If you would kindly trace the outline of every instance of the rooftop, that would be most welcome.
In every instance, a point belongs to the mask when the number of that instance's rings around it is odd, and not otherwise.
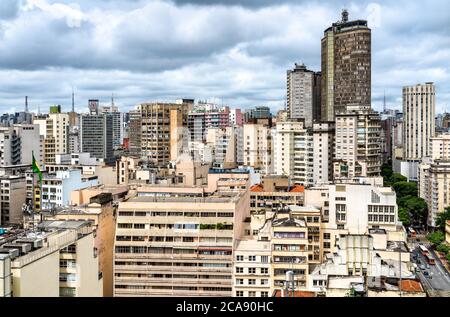
[[[316,297],[315,292],[305,291],[294,291],[294,296],[292,297]],[[282,297],[282,295],[283,291],[278,289],[274,291],[274,293],[273,297]],[[291,291],[289,294],[289,297],[293,296],[292,295]]]
[[[236,201],[240,196],[240,195],[229,193],[224,193],[222,194],[217,194],[212,196],[206,197],[172,196],[139,196],[128,199],[128,202],[141,203],[149,203],[153,202],[156,203],[160,202],[187,203],[232,203]]]
[[[299,193],[303,193],[305,189],[304,186],[299,185],[295,185],[290,187],[280,186],[276,186],[275,188],[275,192],[286,192]],[[263,185],[259,184],[255,184],[257,185],[253,185],[250,189],[251,192],[265,192]]]

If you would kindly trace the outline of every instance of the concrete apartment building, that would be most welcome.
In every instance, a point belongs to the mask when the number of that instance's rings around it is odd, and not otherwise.
[[[333,121],[335,113],[344,113],[349,110],[370,110],[371,106],[371,31],[365,20],[360,20],[348,21],[348,12],[344,9],[341,21],[333,23],[331,27],[327,28],[321,41],[322,66],[321,71],[322,76],[321,89],[321,120],[326,121]]]
[[[81,204],[77,206],[64,207],[56,209],[54,214],[48,213],[44,213],[45,220],[66,221],[88,221],[92,224],[94,236],[94,253],[98,254],[98,262],[99,266],[98,271],[102,278],[102,293],[104,297],[113,297],[113,256],[116,221],[116,209],[113,205],[113,197],[112,193],[105,191],[90,198],[88,204]]]
[[[138,105],[136,109],[139,113],[141,124],[140,140],[141,156],[145,161],[149,161],[158,166],[162,165],[166,165],[171,161],[175,161],[183,148],[182,142],[184,133],[183,128],[187,128],[187,123],[188,113],[192,107],[192,103],[182,102],[180,103],[145,103]]]
[[[344,114],[336,114],[335,146],[334,151],[333,173],[335,180],[346,179],[351,179],[357,177],[375,177],[380,175],[382,160],[380,141],[380,118],[377,113],[360,111],[358,112],[348,112]]]
[[[313,184],[325,184],[332,181],[333,177],[334,139],[335,141],[335,124],[332,122],[313,123],[313,159]]]
[[[294,205],[301,206],[304,204],[304,187],[299,185],[292,184],[287,176],[280,176],[267,176],[262,179],[261,183],[253,185],[250,189],[250,210],[252,217],[251,225],[248,232],[245,232],[246,235],[256,235],[259,233],[259,229],[263,227],[267,220],[272,218],[277,212],[286,206],[290,206]]]
[[[429,150],[430,156],[422,158],[419,168],[418,174],[419,182],[419,196],[427,202],[428,208],[428,224],[431,226],[435,226],[438,215],[445,210],[446,207],[450,206],[450,198],[448,194],[448,190],[450,187],[450,134],[442,134],[430,139]]]
[[[54,164],[56,154],[64,154],[68,153],[69,147],[69,114],[65,113],[60,113],[60,109],[58,110],[51,110],[48,116],[45,120],[38,120],[33,122],[40,125],[40,133],[43,134],[42,131],[45,123],[44,156],[44,164]]]
[[[124,119],[125,113],[119,111],[117,106],[115,106],[113,101],[111,106],[105,106],[100,109],[100,114],[106,114],[112,117],[112,128],[113,134],[112,138],[113,148],[114,149],[120,148],[123,142],[124,134]]]
[[[248,216],[248,193],[211,194],[206,196],[203,188],[181,188],[177,191],[171,187],[164,188],[156,186],[142,188],[135,197],[119,204],[114,255],[114,296],[231,296],[233,283],[233,248],[235,240],[240,239],[244,221]]]
[[[228,127],[224,128],[208,128],[206,135],[206,141],[208,145],[210,145],[213,151],[213,155],[212,162],[215,167],[220,168],[232,168],[236,167],[236,140],[235,129],[232,127]]]
[[[0,296],[11,297],[98,297],[102,296],[102,278],[98,272],[98,256],[93,252],[94,238],[90,222],[80,221],[43,221],[37,231],[19,230],[15,231],[8,231],[0,236]]]
[[[289,121],[285,122],[277,122],[274,140],[274,170],[277,175],[283,175],[290,176],[293,183],[306,186],[310,186],[314,184],[313,175],[314,156],[313,149],[313,136],[310,130],[306,129],[303,121]]]
[[[269,126],[262,124],[243,124],[243,133],[244,165],[253,167],[262,174],[270,174],[273,170],[273,141],[271,133],[271,129]]]
[[[0,166],[7,166],[16,165],[20,164],[21,154],[21,141],[17,133],[13,128],[9,127],[0,127]]]
[[[403,87],[403,130],[402,137],[403,149],[402,160],[400,163],[400,173],[411,180],[419,180],[418,171],[420,162],[422,158],[430,155],[430,141],[435,135],[435,87],[433,83],[425,83],[412,86]]]
[[[255,239],[245,239],[236,242],[234,253],[233,293],[232,297],[268,297],[272,295],[271,274],[271,245],[270,241],[259,240]]]
[[[320,106],[320,98],[317,101],[318,96],[320,97],[320,93],[321,92],[315,91],[321,88],[317,83],[317,78],[320,74],[318,75],[312,71],[307,69],[305,65],[301,65],[295,64],[294,69],[287,71],[287,110],[290,119],[304,119],[305,128],[311,128],[315,118],[314,115],[317,111],[316,108]]]
[[[0,176],[0,226],[4,226],[12,224],[21,224],[23,221],[23,211],[22,209],[23,205],[26,201],[26,178],[24,174],[20,175],[6,175]]]
[[[42,181],[42,209],[49,209],[56,207],[67,206],[71,204],[71,195],[72,191],[88,187],[99,185],[97,177],[91,180],[83,180],[82,177],[81,170],[75,169],[62,171],[57,171],[56,174],[44,174]]]

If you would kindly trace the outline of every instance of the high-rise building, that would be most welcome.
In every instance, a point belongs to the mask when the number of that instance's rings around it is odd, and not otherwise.
[[[313,124],[313,158],[314,156],[313,165],[313,184],[324,184],[333,180],[333,166],[334,150],[335,128],[334,122],[318,122]]]
[[[321,43],[322,47],[322,51],[321,114],[321,120],[328,121],[333,121],[335,113],[342,113],[348,110],[369,110],[371,107],[371,31],[365,20],[348,21],[348,13],[345,9],[342,14],[342,20],[332,24],[332,26],[326,29]]]
[[[307,186],[313,185],[313,136],[310,130],[306,129],[303,121],[293,121],[277,122],[274,140],[274,172],[278,175],[284,175],[289,176],[293,184],[299,184]]]
[[[430,140],[435,134],[435,88],[434,84],[430,82],[423,85],[408,86],[403,88],[403,113],[404,117],[403,122],[403,160],[419,160],[425,156],[429,156],[429,148]]]
[[[120,147],[122,145],[124,136],[124,113],[120,112],[116,106],[112,105],[113,106],[105,106],[101,108],[101,113],[110,115],[112,117],[113,135],[113,148],[116,149]]]
[[[98,159],[103,159],[105,163],[110,164],[115,163],[113,151],[113,117],[107,114],[93,114],[87,115],[80,115],[80,140],[81,152],[89,153],[94,157]]]
[[[336,127],[334,157],[334,179],[351,179],[357,177],[370,177],[379,176],[381,169],[382,161],[380,143],[380,118],[377,113],[360,111],[358,112],[349,112],[345,114],[336,114]]]
[[[214,194],[206,196],[204,188],[165,188],[157,187],[143,187],[138,190],[137,196],[119,204],[115,244],[114,265],[114,296],[221,296],[228,297],[232,295],[233,259],[233,247],[236,241],[240,239],[244,219],[248,216],[248,192],[231,192],[227,194]],[[145,269],[148,273],[142,274]],[[162,276],[160,272],[165,272]]]
[[[129,111],[128,131],[129,145],[129,156],[136,158],[141,158],[141,143],[142,125],[142,121],[141,112],[137,110]]]
[[[17,134],[16,130],[10,127],[0,127],[0,146],[2,150],[0,152],[0,166],[7,166],[16,165],[20,164],[21,154],[21,147],[20,142],[21,142],[20,138]]]
[[[292,119],[304,119],[306,128],[312,127],[313,120],[317,118],[317,110],[314,108],[318,105],[317,98],[320,98],[320,91],[317,91],[320,87],[317,80],[317,75],[312,71],[307,69],[305,65],[301,65],[295,64],[295,68],[287,71],[287,106],[288,116]]]
[[[68,153],[69,147],[69,127],[70,125],[69,114],[60,112],[60,106],[55,106],[50,109],[49,117],[34,120],[34,123],[40,125],[40,133],[45,136],[44,143],[44,164],[55,164],[55,154],[64,154]],[[42,132],[45,128],[45,134]]]
[[[428,208],[428,224],[431,226],[436,226],[436,221],[440,213],[444,211],[446,207],[450,206],[450,195],[448,195],[448,188],[450,188],[450,134],[442,134],[430,139],[429,153],[429,157],[422,158],[419,168],[418,176],[419,182],[419,196],[427,202]]]
[[[141,122],[141,138],[140,142],[141,152],[141,158],[156,165],[165,165],[172,161],[176,160],[177,156],[183,148],[183,139],[189,137],[184,133],[183,128],[187,128],[187,123],[188,113],[192,107],[191,103],[145,103],[137,106],[137,110],[140,114]]]
[[[261,172],[263,174],[270,174],[273,170],[273,140],[270,126],[259,124],[244,124],[243,129],[243,145],[244,165],[250,166]]]

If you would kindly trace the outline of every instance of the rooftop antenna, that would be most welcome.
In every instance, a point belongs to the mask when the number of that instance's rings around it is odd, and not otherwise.
[[[75,107],[74,94],[74,90],[72,85],[72,113],[76,112],[75,111]]]
[[[347,9],[343,9],[342,12],[342,22],[346,23],[347,22],[348,22],[349,13],[348,13]]]
[[[383,109],[383,113],[387,112],[386,111],[386,96],[385,91],[384,89],[384,94]]]
[[[111,106],[114,107],[114,93],[112,93],[111,102]]]
[[[25,96],[25,111],[27,114],[29,110],[28,109],[28,96]]]

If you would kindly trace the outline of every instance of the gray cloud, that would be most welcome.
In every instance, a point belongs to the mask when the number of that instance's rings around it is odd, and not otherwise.
[[[47,109],[49,105],[59,103],[70,108],[71,85],[76,86],[77,102],[81,110],[90,98],[97,98],[109,103],[111,92],[115,93],[117,101],[124,110],[141,101],[160,100],[172,100],[182,96],[202,99],[217,98],[233,106],[247,107],[264,104],[280,109],[284,102],[286,69],[292,67],[295,62],[304,62],[310,68],[320,71],[320,40],[326,27],[339,19],[342,6],[349,9],[351,18],[367,18],[372,25],[373,64],[372,71],[373,91],[373,106],[380,110],[385,90],[389,106],[401,106],[401,86],[433,80],[437,86],[438,112],[450,104],[449,73],[450,46],[449,23],[450,4],[444,0],[416,2],[406,1],[321,1],[216,0],[208,1],[183,0],[163,1],[77,0],[79,7],[71,5],[75,0],[39,1],[46,6],[20,7],[17,1],[1,0],[0,8],[0,110],[5,111],[23,108],[23,95],[28,94],[33,105]]]

